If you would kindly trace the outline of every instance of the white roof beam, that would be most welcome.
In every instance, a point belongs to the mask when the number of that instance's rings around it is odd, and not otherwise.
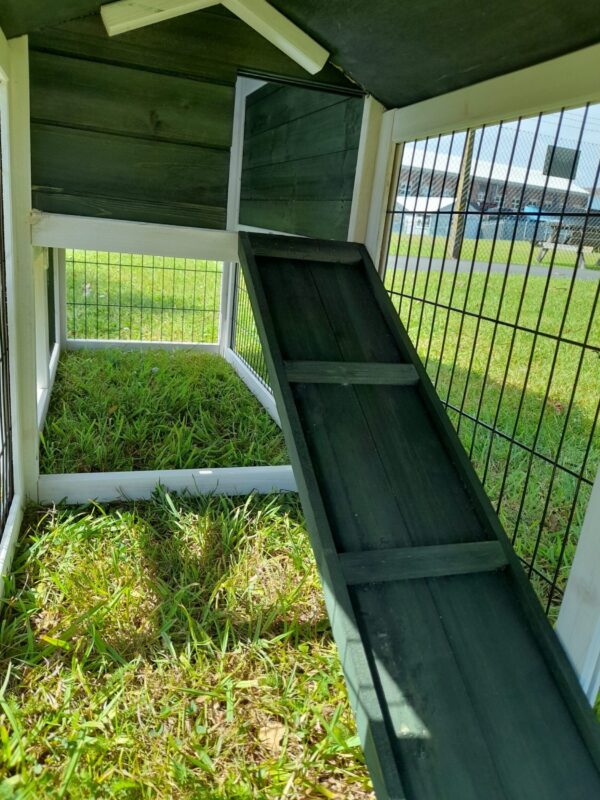
[[[120,1],[102,5],[100,11],[103,22],[109,36],[113,36],[173,18],[178,16],[207,8],[218,4],[218,0],[118,0]]]
[[[313,39],[265,0],[223,0],[223,5],[229,10],[245,22],[311,74],[316,74],[323,68],[329,57],[329,53]]]
[[[329,52],[265,0],[223,0],[224,6],[311,74],[315,74],[323,68],[329,57]],[[101,15],[109,37],[219,4],[214,0],[120,0],[101,6]]]

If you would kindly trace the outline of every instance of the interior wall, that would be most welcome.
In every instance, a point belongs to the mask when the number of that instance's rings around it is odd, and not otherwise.
[[[329,66],[313,78],[239,19],[217,8],[182,17],[109,39],[97,14],[30,35],[33,208],[51,212],[210,228],[225,228],[227,191],[234,99],[234,85],[239,69],[355,90],[340,72]]]
[[[347,239],[361,127],[363,99],[298,87],[269,84],[248,96],[246,108],[240,210],[241,224],[301,235],[335,239]]]

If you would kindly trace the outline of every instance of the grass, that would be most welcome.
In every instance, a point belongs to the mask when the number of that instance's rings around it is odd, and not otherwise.
[[[465,239],[462,244],[460,259],[468,263],[472,260],[487,263],[495,263],[517,265],[549,266],[574,267],[576,263],[576,252],[558,250],[553,254],[550,250],[541,262],[538,261],[539,247],[534,243],[523,240],[516,240],[513,245],[512,240],[472,239]],[[422,235],[415,233],[411,236],[410,231],[404,234],[392,233],[388,252],[391,257],[408,255],[425,259],[433,258],[441,259],[446,256],[448,236]],[[600,252],[582,253],[587,270],[600,270]]]
[[[217,356],[189,351],[167,352],[163,351],[129,352],[106,350],[66,352],[62,355],[42,437],[40,459],[42,472],[48,473],[230,467],[288,463],[284,442],[279,429],[225,361]]]
[[[292,495],[240,500],[220,498],[187,499],[158,494],[152,502],[111,508],[31,510],[14,565],[0,623],[0,799],[5,800],[174,799],[179,800],[322,799],[365,800],[373,796],[347,700],[336,649],[332,642],[314,562],[296,499]]]
[[[501,303],[503,275],[476,273],[471,276],[446,272],[420,272],[388,271],[387,286],[403,320],[443,399],[509,434],[515,431],[517,440],[578,473],[583,464],[585,477],[593,482],[600,460],[600,428],[596,428],[587,462],[584,458],[599,404],[600,362],[597,352],[579,347],[588,332],[589,345],[600,347],[600,309],[597,304],[597,282],[575,281],[569,302],[569,280],[555,277],[550,281],[543,314],[539,317],[547,279],[509,275]],[[515,548],[528,563],[535,556],[535,567],[551,578],[558,566],[558,588],[565,586],[590,492],[588,485],[577,486],[577,480],[560,469],[553,475],[553,467],[538,458],[515,446],[509,454],[509,444],[457,413],[449,412],[491,498],[496,503],[503,490],[499,516],[510,535],[516,531]],[[539,331],[551,335],[561,334],[575,343],[561,345],[553,368],[555,341],[533,334],[539,319]],[[573,524],[562,563],[561,550],[574,502]],[[534,583],[544,601],[548,599],[548,585],[534,576]],[[511,353],[512,328],[492,322],[497,318],[508,325],[517,324],[526,330],[518,330]],[[581,372],[571,407],[570,400],[582,352]],[[490,318],[482,321],[462,314],[461,309]],[[541,522],[542,533],[537,553],[535,549]],[[533,473],[524,492],[528,469]],[[456,309],[435,308],[433,302]],[[400,299],[401,292],[416,299]],[[527,377],[527,367],[531,357],[531,368]],[[567,431],[561,445],[563,428]]]
[[[75,250],[66,250],[66,279],[67,333],[70,338],[83,338],[214,343],[218,341],[222,262]]]

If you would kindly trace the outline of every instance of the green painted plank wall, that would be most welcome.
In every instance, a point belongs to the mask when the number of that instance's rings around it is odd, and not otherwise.
[[[339,239],[347,238],[359,142],[363,100],[359,98],[304,88],[270,84],[251,94],[247,101],[241,194],[240,220],[242,224],[301,235]]]
[[[109,39],[97,13],[30,35],[33,207],[44,211],[208,228],[225,228],[235,80],[240,71],[276,76],[293,81],[315,81],[341,90],[354,91],[342,73],[327,65],[314,79],[240,20],[220,10],[196,13]]]

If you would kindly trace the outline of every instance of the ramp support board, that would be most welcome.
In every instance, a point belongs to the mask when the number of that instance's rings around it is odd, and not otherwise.
[[[589,800],[600,797],[600,729],[565,655],[525,575],[367,253],[362,245],[241,233],[241,261],[307,523],[359,733],[377,796],[380,800]]]

